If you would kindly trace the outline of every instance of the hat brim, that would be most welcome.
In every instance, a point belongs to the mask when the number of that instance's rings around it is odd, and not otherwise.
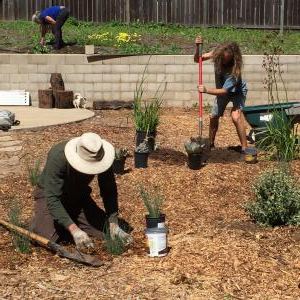
[[[77,143],[80,138],[81,137],[77,137],[70,140],[65,146],[64,152],[67,160],[74,169],[80,172],[85,174],[94,175],[102,173],[109,169],[113,163],[115,156],[115,150],[112,144],[103,139],[102,139],[104,154],[103,158],[98,162],[90,162],[82,159],[77,153],[76,149]]]

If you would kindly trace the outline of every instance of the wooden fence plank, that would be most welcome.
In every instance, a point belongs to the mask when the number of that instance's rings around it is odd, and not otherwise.
[[[177,23],[192,26],[200,26],[206,23],[212,26],[218,26],[227,25],[249,27],[266,27],[279,28],[280,20],[280,6],[281,0],[130,0],[130,12],[132,20],[139,19],[142,23],[150,22]],[[126,21],[126,13],[125,4],[127,0],[0,0],[0,20],[6,20],[25,19],[30,20],[33,13],[37,10],[42,10],[53,5],[63,5],[70,9],[70,15],[80,20],[96,22],[122,21]],[[300,0],[285,0],[284,25],[288,27],[300,28]],[[207,14],[205,14],[205,7],[207,3]]]

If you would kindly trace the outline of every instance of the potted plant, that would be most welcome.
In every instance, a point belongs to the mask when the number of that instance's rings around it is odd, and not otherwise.
[[[147,142],[145,141],[144,141],[138,145],[135,149],[134,154],[134,158],[135,168],[147,168],[148,157],[150,152],[149,146]]]
[[[155,139],[157,131],[157,127],[160,121],[160,116],[162,105],[162,101],[163,91],[158,95],[161,86],[159,86],[154,96],[148,101],[143,101],[143,95],[144,91],[143,89],[143,85],[145,81],[145,68],[141,81],[137,83],[134,94],[133,107],[133,117],[134,123],[136,130],[136,146],[138,146],[141,142],[145,141],[148,143],[150,151],[154,151]]]
[[[165,215],[161,211],[163,203],[163,196],[160,194],[155,190],[154,190],[150,192],[146,191],[144,187],[140,185],[140,196],[146,208],[148,213],[145,217],[146,221],[146,225],[147,229],[154,228],[165,228]]]
[[[122,148],[115,148],[115,159],[113,163],[113,169],[115,174],[123,174],[124,172],[124,170],[126,158],[128,155],[128,149],[124,147]]]
[[[200,169],[202,164],[201,161],[202,154],[203,150],[204,144],[202,144],[200,138],[195,138],[191,137],[190,140],[185,142],[184,145],[186,151],[188,155],[188,167],[191,169],[195,170],[199,170]]]

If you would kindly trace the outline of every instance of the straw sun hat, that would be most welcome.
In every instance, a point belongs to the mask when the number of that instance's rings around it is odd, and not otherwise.
[[[84,133],[82,136],[74,138],[67,142],[64,150],[67,160],[74,169],[82,173],[87,174],[93,175],[98,174],[104,172],[111,167],[114,160],[115,155],[115,151],[113,145],[108,142],[95,133],[90,132],[88,133]]]

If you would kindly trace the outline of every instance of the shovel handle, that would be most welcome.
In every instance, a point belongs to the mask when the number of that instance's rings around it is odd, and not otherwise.
[[[21,234],[26,235],[31,239],[45,246],[48,246],[50,241],[47,239],[41,236],[31,232],[25,229],[18,226],[12,224],[1,219],[0,220],[0,224],[4,226],[9,229]]]
[[[202,59],[203,45],[202,42],[199,46],[199,80],[199,85],[202,85],[203,83],[203,75],[202,64],[203,60]],[[201,123],[202,123],[203,111],[203,93],[199,92],[199,118]],[[202,128],[200,128],[200,131],[202,131]],[[199,125],[202,126],[202,125],[203,124]]]

